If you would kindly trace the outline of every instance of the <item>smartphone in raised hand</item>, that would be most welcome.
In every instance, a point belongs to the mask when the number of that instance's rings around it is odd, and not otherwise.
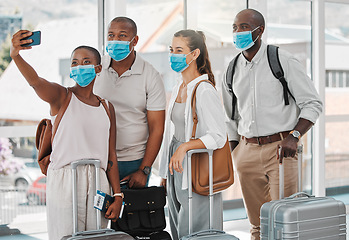
[[[33,42],[25,44],[23,44],[20,46],[27,47],[31,46],[40,45],[41,43],[41,31],[35,31],[31,33],[33,34],[32,35],[24,38],[21,40],[25,40],[32,39],[33,41]]]

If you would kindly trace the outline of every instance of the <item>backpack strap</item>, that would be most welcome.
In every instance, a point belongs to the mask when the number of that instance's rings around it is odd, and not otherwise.
[[[289,105],[288,93],[295,100],[294,96],[291,93],[288,87],[286,80],[284,76],[284,72],[279,59],[278,48],[277,46],[272,45],[268,45],[267,48],[268,62],[271,70],[275,78],[277,78],[281,83],[283,87],[283,93],[284,97],[285,105]]]
[[[233,93],[232,94],[232,114],[231,119],[234,119],[235,110],[236,106],[237,99],[236,96],[233,91],[233,78],[235,71],[235,65],[236,67],[238,57],[241,55],[241,52],[235,56],[231,61],[229,64],[226,75],[226,81],[228,88],[229,92]]]
[[[70,102],[72,94],[72,92],[68,87],[67,89],[67,96],[64,101],[58,112],[58,113],[52,128],[52,134],[51,143],[52,143],[60,122]]]

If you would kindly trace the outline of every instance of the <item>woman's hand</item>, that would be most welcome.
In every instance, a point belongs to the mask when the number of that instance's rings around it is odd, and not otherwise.
[[[21,46],[23,44],[30,43],[33,41],[32,39],[22,40],[24,38],[32,35],[32,32],[27,30],[19,30],[18,32],[13,35],[12,40],[10,51],[10,54],[11,58],[14,58],[19,55],[19,51],[22,50],[26,49],[30,49],[33,47],[29,46],[25,47]]]
[[[177,172],[181,173],[183,172],[183,168],[182,164],[187,151],[188,151],[187,147],[187,143],[182,143],[177,149],[173,155],[170,160],[169,167],[170,174],[173,175],[173,170],[177,171]]]
[[[109,206],[105,215],[105,218],[112,220],[114,222],[116,222],[119,217],[123,200],[121,197],[115,197],[115,199],[113,203]]]

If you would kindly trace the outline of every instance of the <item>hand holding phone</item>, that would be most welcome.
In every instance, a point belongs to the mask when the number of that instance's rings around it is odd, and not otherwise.
[[[42,44],[41,43],[41,31],[34,31],[31,36],[26,37],[20,40],[27,40],[31,39],[33,41],[30,43],[23,44],[20,46],[24,47],[28,47],[38,45]]]

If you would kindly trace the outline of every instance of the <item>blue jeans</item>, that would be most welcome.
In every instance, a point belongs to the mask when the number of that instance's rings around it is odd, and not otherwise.
[[[132,161],[118,161],[118,165],[119,173],[120,180],[134,172],[138,171],[139,168],[143,160],[143,158],[140,159]],[[147,178],[146,187],[148,186],[149,179],[151,174],[149,174]],[[127,188],[127,186],[122,186],[122,188]]]

